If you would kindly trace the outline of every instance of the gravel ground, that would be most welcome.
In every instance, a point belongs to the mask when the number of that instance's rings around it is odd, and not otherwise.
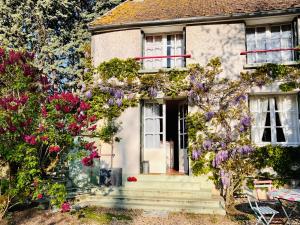
[[[77,214],[64,213],[53,213],[50,211],[45,211],[34,209],[26,210],[21,212],[17,212],[13,213],[10,225],[11,224],[16,225],[97,225],[101,224],[116,225],[185,225],[192,225],[196,224],[211,225],[218,224],[231,225],[235,225],[239,224],[224,216],[208,215],[201,215],[182,213],[172,213],[160,215],[145,215],[144,211],[138,210],[119,210],[98,208],[94,211],[96,215],[113,215],[106,220],[87,219]],[[124,219],[118,217],[120,215],[125,215],[131,219]],[[6,223],[0,221],[1,225]]]
[[[249,225],[255,224],[255,219],[250,209],[244,199],[237,201],[236,205],[233,209],[230,216],[206,215],[183,213],[172,213],[137,210],[122,210],[90,207],[73,213],[59,213],[61,212],[54,213],[49,210],[42,210],[35,208],[15,212],[10,214],[10,223],[0,220],[0,225],[99,225],[103,224],[112,225],[200,225]],[[293,225],[300,225],[300,220],[293,222]],[[276,224],[283,224],[281,219],[279,217]],[[298,217],[300,218],[300,213],[298,213]]]

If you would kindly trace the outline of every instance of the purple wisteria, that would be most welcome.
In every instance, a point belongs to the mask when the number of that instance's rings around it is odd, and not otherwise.
[[[229,173],[225,172],[222,168],[222,170],[220,170],[220,176],[222,184],[225,188],[230,186],[230,177]]]
[[[151,86],[148,90],[148,92],[149,96],[153,98],[157,97],[157,93],[158,95],[156,88],[152,87]]]
[[[192,153],[192,159],[194,160],[198,160],[199,159],[201,155],[201,151],[197,150],[193,150]]]
[[[206,150],[210,150],[212,146],[212,141],[210,140],[205,140],[203,143],[203,148]]]
[[[215,113],[213,112],[207,112],[205,115],[205,119],[207,122],[211,120],[213,117]]]
[[[221,150],[223,151],[219,151],[216,155],[212,163],[213,167],[215,167],[215,168],[220,166],[223,162],[227,161],[229,157],[229,154],[227,150]]]

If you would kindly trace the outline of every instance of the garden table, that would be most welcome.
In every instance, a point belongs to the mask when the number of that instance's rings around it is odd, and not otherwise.
[[[292,215],[295,211],[297,207],[297,203],[300,203],[300,189],[279,189],[277,190],[272,190],[268,192],[268,194],[269,196],[278,200],[287,219],[286,223],[288,223],[291,225],[291,217]],[[283,205],[283,204],[282,200],[290,202],[292,205],[292,207],[290,213],[288,213]]]

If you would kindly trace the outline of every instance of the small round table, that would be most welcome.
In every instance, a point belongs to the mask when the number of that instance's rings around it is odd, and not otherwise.
[[[291,220],[290,219],[293,212],[295,212],[295,211],[297,207],[297,203],[300,203],[300,189],[280,189],[276,190],[272,190],[268,192],[268,195],[272,198],[274,198],[278,200],[282,208],[284,213],[287,218],[287,222],[290,224],[291,224]],[[288,214],[286,210],[283,205],[282,200],[288,201],[292,203],[294,203],[294,205],[292,208],[291,212]]]

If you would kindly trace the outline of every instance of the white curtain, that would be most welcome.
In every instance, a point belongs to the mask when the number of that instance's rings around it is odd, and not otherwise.
[[[259,139],[260,137],[259,141],[262,142],[262,139],[265,127],[267,116],[268,111],[269,99],[267,98],[261,98],[260,101],[260,117],[259,124],[260,128]]]
[[[277,97],[277,100],[280,119],[283,127],[284,127],[283,131],[285,136],[286,142],[291,144],[300,142],[299,141],[298,123],[297,106],[297,96],[295,95],[281,95]]]
[[[268,107],[268,98],[256,97],[251,97],[250,100],[250,110],[253,117],[254,121],[253,125],[251,129],[251,137],[253,142],[256,143],[261,143],[264,130],[264,125],[265,127],[267,113]]]

